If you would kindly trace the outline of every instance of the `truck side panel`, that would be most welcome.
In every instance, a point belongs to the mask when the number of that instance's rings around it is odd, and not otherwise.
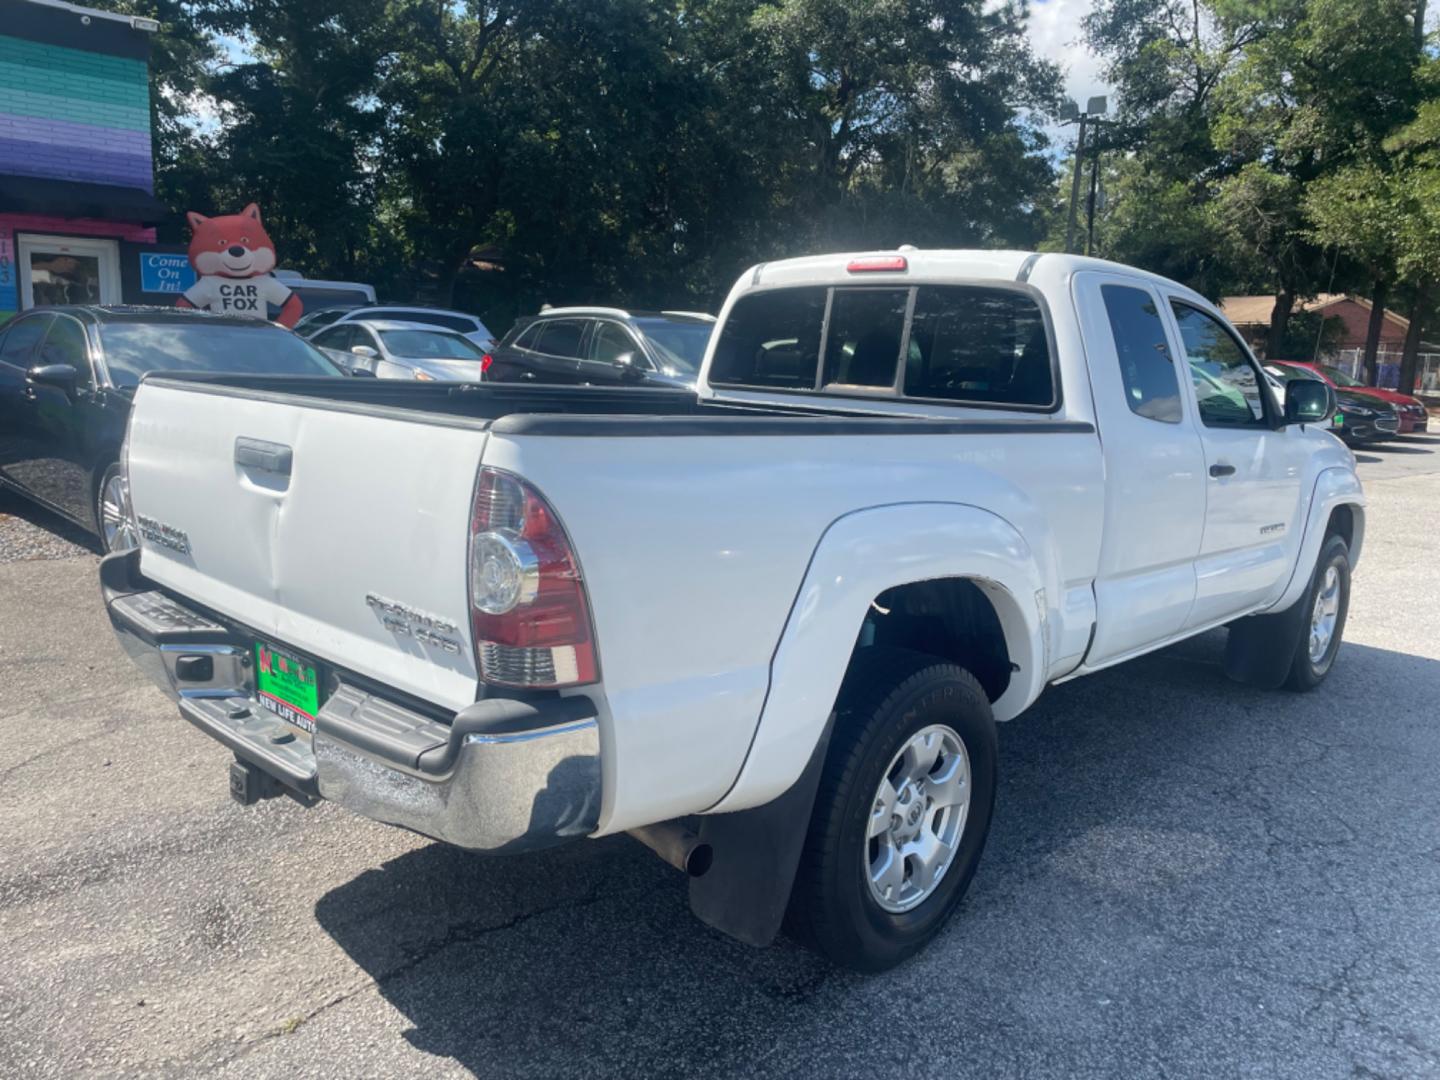
[[[1066,589],[1090,587],[1100,547],[1103,474],[1099,441],[1092,429],[1046,433],[1046,420],[1035,418],[1033,429],[1014,434],[766,435],[596,438],[491,434],[484,463],[524,475],[550,500],[574,542],[590,594],[608,715],[602,715],[605,802],[599,831],[609,832],[708,809],[730,791],[748,752],[766,695],[772,661],[813,554],[831,524],[850,513],[898,503],[950,503],[976,506],[1009,522],[1053,576],[1043,596],[1051,657],[1060,658],[1075,639],[1089,634],[1089,606],[1066,604]],[[922,579],[932,570],[899,558],[885,586]],[[1066,610],[1088,619],[1084,627],[1066,627]],[[1065,522],[1064,537],[1051,534],[1053,522]],[[852,644],[861,625],[844,630]]]

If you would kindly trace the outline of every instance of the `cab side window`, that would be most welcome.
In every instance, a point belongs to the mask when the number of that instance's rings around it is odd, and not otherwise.
[[[48,315],[38,315],[14,321],[9,327],[0,346],[0,362],[26,370],[35,364],[37,349],[53,317]]]
[[[1171,301],[1184,345],[1202,422],[1211,427],[1261,427],[1265,425],[1262,378],[1246,352],[1221,323],[1203,311],[1177,301]]]
[[[89,384],[90,372],[86,335],[82,326],[71,317],[56,316],[38,354],[37,364],[64,364],[74,368],[79,376],[82,385]]]
[[[1183,418],[1178,379],[1163,323],[1155,299],[1147,289],[1107,284],[1100,289],[1111,328],[1128,406],[1134,414],[1152,420],[1167,423],[1179,423]]]

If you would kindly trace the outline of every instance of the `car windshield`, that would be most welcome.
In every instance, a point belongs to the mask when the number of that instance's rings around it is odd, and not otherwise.
[[[1365,387],[1364,383],[1341,369],[1327,365],[1322,365],[1322,370],[1336,386],[1348,388],[1355,387]]]
[[[656,351],[663,366],[674,367],[679,374],[694,375],[698,373],[714,324],[708,322],[672,320],[661,317],[640,317],[632,321]]]
[[[122,321],[102,323],[100,333],[106,366],[115,385],[121,389],[137,387],[142,376],[151,371],[184,371],[237,374],[339,376],[344,374],[308,341],[282,328],[258,321],[253,326],[217,323],[198,318],[194,321]]]
[[[1320,381],[1317,376],[1305,369],[1296,368],[1283,365],[1266,365],[1265,372],[1284,382],[1300,380]]]
[[[438,330],[404,329],[380,331],[380,336],[386,349],[393,355],[405,358],[427,358],[477,360],[483,357],[483,351],[459,334]]]

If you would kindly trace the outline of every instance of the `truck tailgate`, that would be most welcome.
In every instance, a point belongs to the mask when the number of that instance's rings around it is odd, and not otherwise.
[[[277,642],[447,708],[460,709],[476,700],[477,680],[468,618],[467,539],[474,480],[486,437],[482,422],[159,380],[147,382],[138,390],[130,426],[128,462],[132,501],[142,535],[141,571],[146,577]]]

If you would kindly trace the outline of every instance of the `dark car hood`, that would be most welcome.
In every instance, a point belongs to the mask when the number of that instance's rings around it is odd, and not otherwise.
[[[1390,413],[1395,411],[1393,403],[1377,397],[1372,394],[1353,389],[1334,388],[1334,392],[1338,404],[1354,406],[1370,409],[1379,413]]]

